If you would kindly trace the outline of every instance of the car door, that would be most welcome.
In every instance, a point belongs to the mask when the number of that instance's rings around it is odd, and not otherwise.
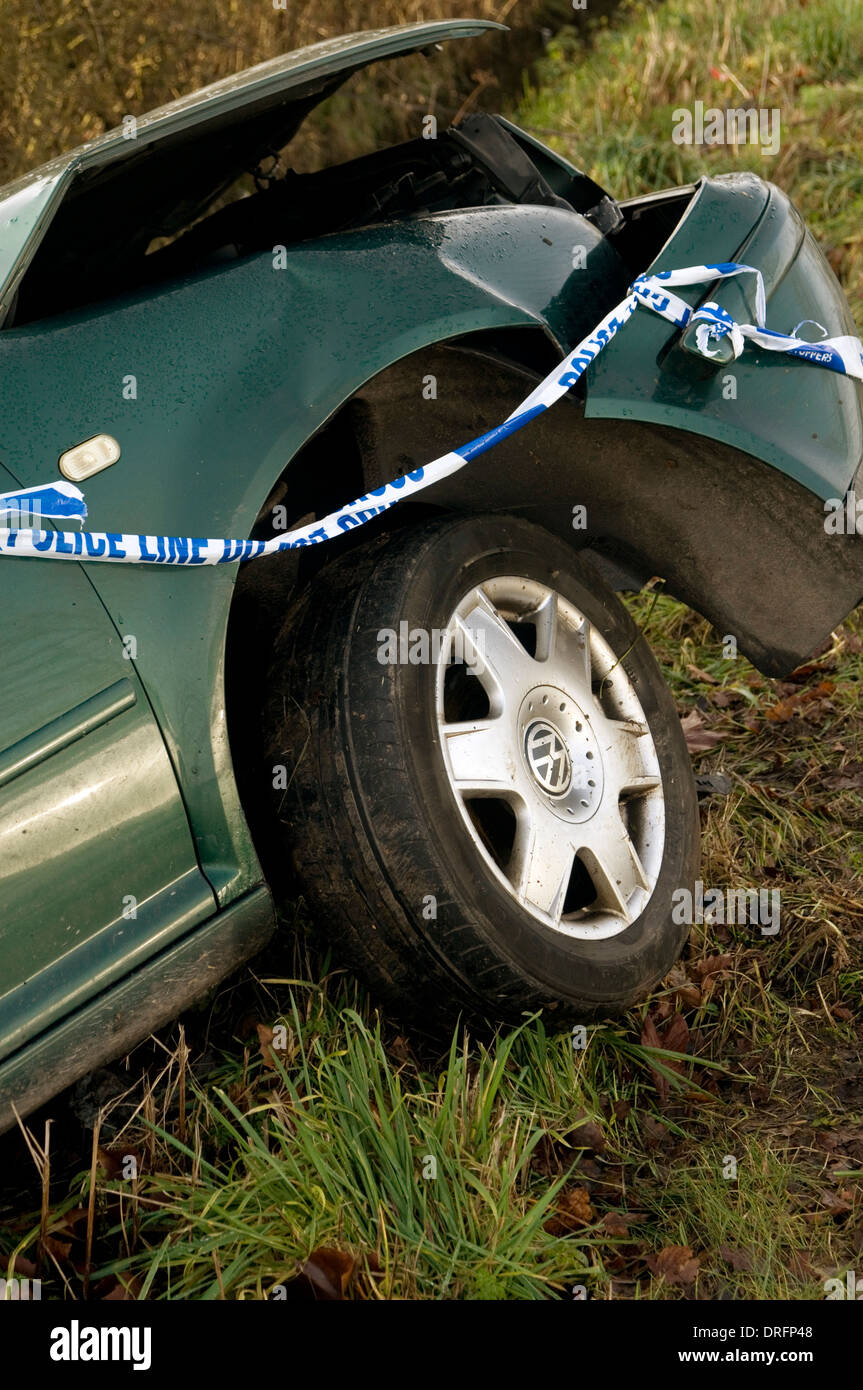
[[[133,663],[131,643],[123,643],[82,569],[77,564],[1,557],[0,574],[4,645],[0,694],[0,1059],[216,910],[215,896],[200,870],[172,765]],[[0,466],[0,494],[21,486]]]

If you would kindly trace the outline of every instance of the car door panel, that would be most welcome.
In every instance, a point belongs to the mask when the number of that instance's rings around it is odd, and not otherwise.
[[[124,646],[80,566],[29,560],[1,566],[0,572],[5,650],[0,698],[0,1055],[4,1055],[172,937],[213,914],[216,900],[199,868],[183,804],[163,739],[131,660],[126,659]],[[17,481],[0,468],[0,491],[15,489]]]

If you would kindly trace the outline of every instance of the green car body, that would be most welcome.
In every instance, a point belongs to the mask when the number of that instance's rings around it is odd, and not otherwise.
[[[76,275],[58,251],[81,224],[104,246],[129,240],[154,187],[172,196],[190,167],[204,171],[182,218],[189,223],[235,174],[290,138],[309,109],[367,63],[499,26],[452,21],[351,36],[274,60],[139,120],[134,139],[115,131],[0,192],[0,493],[50,481],[64,452],[99,434],[118,440],[121,459],[86,483],[92,529],[248,538],[277,503],[297,497],[296,516],[310,510],[316,484],[325,509],[391,477],[406,458],[422,462],[494,425],[626,293],[629,269],[590,220],[559,206],[524,203],[440,211],[306,237],[289,246],[282,270],[269,249],[198,272],[66,304],[21,315],[29,280]],[[0,726],[0,1127],[165,1021],[267,942],[276,921],[241,795],[243,672],[254,670],[265,608],[252,565],[200,569],[66,563],[0,558],[6,642]],[[672,590],[732,634],[761,669],[778,675],[800,661],[863,596],[860,538],[824,535],[823,502],[851,490],[863,456],[861,388],[854,380],[754,352],[733,364],[736,397],[729,406],[725,369],[689,352],[670,323],[640,311],[588,371],[585,387],[527,433],[425,495],[435,508],[506,510],[532,517],[577,544],[589,543],[620,586],[660,571]],[[624,205],[631,240],[654,270],[736,258],[762,269],[770,326],[784,331],[809,318],[837,333],[854,332],[840,288],[798,215],[778,189],[750,175],[717,178]],[[579,171],[519,131],[517,136],[554,192],[565,198]],[[710,293],[739,320],[753,321],[748,286],[730,281]],[[452,409],[423,418],[415,384],[431,370]],[[572,532],[572,506],[583,501],[602,522],[590,541]],[[347,436],[360,416],[368,445],[352,452]],[[294,557],[279,570],[286,593],[296,576]]]

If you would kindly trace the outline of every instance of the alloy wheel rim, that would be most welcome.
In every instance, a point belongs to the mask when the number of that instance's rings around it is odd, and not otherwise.
[[[473,587],[460,599],[446,627],[437,672],[435,708],[438,738],[448,781],[471,841],[494,874],[521,907],[544,924],[570,937],[592,940],[610,938],[627,929],[643,911],[655,887],[664,855],[665,805],[658,754],[638,694],[609,644],[573,603],[549,586],[517,576],[500,576]]]

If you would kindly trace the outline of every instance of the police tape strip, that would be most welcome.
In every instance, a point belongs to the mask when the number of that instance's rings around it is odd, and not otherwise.
[[[858,338],[846,335],[810,343],[795,336],[779,334],[764,327],[765,295],[762,274],[755,268],[731,261],[638,276],[625,297],[501,424],[459,448],[352,501],[326,517],[267,540],[228,539],[54,530],[34,527],[0,528],[0,555],[102,562],[188,566],[239,562],[335,538],[367,522],[404,499],[442,480],[520,429],[566,394],[641,304],[680,327],[696,323],[696,347],[706,357],[718,357],[722,350],[710,345],[728,337],[734,359],[744,350],[745,342],[863,380],[863,346]],[[707,283],[743,274],[756,276],[756,325],[739,325],[714,302],[695,310],[671,292],[671,288]],[[0,495],[0,515],[17,513],[20,520],[35,511],[44,519],[85,521],[87,509],[83,493],[71,483],[62,482]]]

